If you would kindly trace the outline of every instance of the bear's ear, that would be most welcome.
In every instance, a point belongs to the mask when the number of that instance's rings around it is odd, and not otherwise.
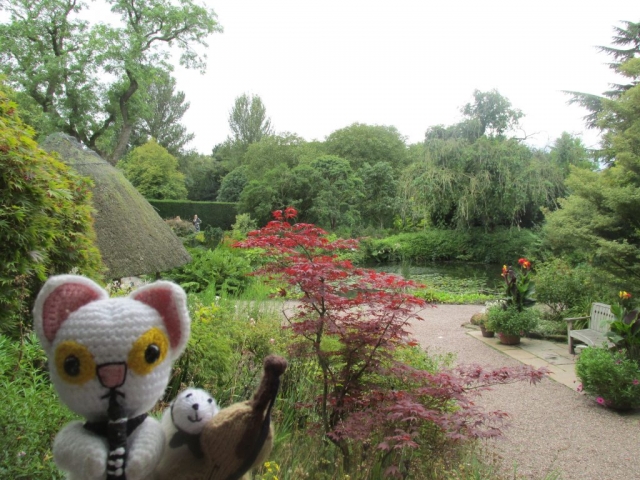
[[[61,326],[71,313],[85,305],[94,301],[108,298],[107,292],[94,282],[86,277],[74,275],[60,275],[51,277],[45,282],[36,299],[33,310],[34,326],[37,335],[45,350],[49,348]]]
[[[143,303],[155,309],[161,316],[166,329],[168,333],[171,347],[171,355],[174,360],[180,356],[186,346],[190,332],[190,320],[188,312],[185,292],[179,285],[166,281],[158,281],[140,288],[130,294],[130,298]]]

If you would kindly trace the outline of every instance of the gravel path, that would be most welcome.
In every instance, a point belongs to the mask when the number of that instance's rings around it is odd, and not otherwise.
[[[511,427],[505,430],[504,438],[487,442],[490,449],[501,457],[506,468],[512,473],[515,467],[519,478],[542,480],[547,476],[564,480],[640,480],[640,414],[622,415],[599,406],[588,397],[550,379],[546,379],[534,387],[526,383],[497,386],[482,396],[477,402],[489,410],[501,410],[511,414]],[[412,326],[417,340],[432,352],[455,352],[458,363],[476,363],[489,366],[517,366],[520,362],[497,351],[466,334],[462,324],[468,322],[472,314],[481,310],[481,306],[444,305],[424,310],[421,315],[424,320]]]

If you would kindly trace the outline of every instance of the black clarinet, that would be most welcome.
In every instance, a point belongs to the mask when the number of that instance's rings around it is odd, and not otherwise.
[[[127,450],[126,446],[127,440],[127,418],[123,407],[118,403],[117,398],[118,393],[113,389],[109,398],[107,433],[107,437],[109,449],[107,460],[107,480],[126,480],[125,470]]]

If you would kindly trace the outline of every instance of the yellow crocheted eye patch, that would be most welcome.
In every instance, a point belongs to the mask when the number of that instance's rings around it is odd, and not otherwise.
[[[74,341],[64,341],[57,346],[55,353],[55,363],[58,373],[63,380],[74,385],[81,385],[95,377],[96,373],[96,365],[93,357],[88,348]]]
[[[128,360],[128,367],[139,375],[148,375],[157,365],[161,364],[166,357],[169,347],[169,341],[165,334],[156,326],[148,330],[137,339],[129,353]]]

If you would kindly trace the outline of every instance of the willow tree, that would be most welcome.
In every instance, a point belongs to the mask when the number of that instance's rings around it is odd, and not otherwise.
[[[533,150],[514,139],[483,136],[474,141],[459,135],[439,135],[444,132],[439,127],[435,137],[428,132],[423,161],[414,163],[404,171],[400,184],[405,196],[411,198],[417,210],[433,224],[453,228],[463,228],[478,226],[491,230],[498,226],[532,226],[543,219],[539,207],[553,206],[562,185],[562,172],[545,153]],[[459,126],[453,126],[452,130],[457,131]]]

